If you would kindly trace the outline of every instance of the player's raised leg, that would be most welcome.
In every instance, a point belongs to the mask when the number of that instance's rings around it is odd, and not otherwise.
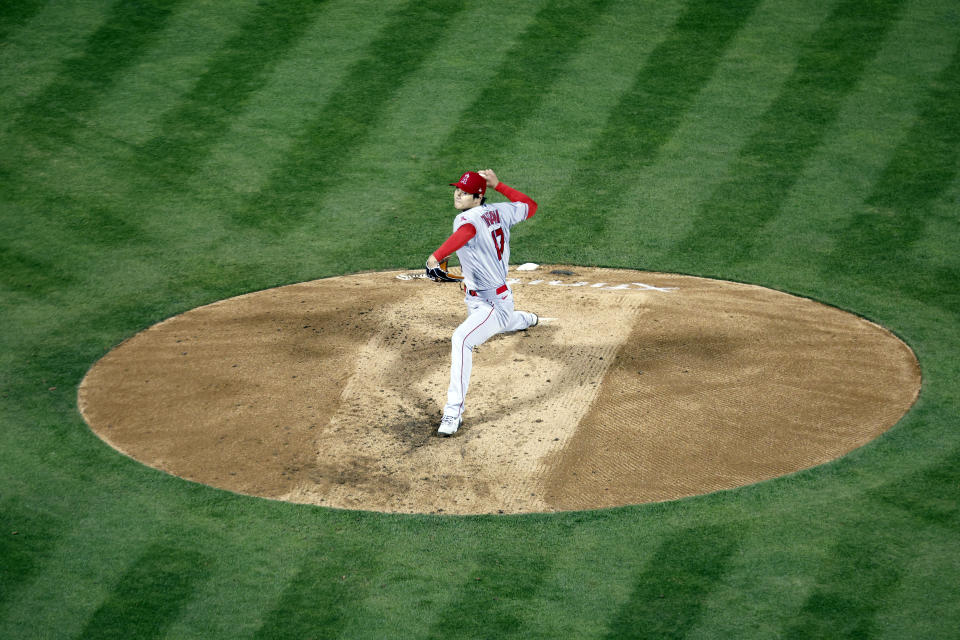
[[[525,330],[538,324],[539,317],[534,313],[522,311],[514,311],[510,314],[510,318],[504,330],[506,332],[518,331]]]

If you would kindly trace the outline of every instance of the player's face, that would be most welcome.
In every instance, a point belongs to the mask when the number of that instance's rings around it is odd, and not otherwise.
[[[469,194],[458,188],[456,188],[454,194],[454,205],[457,210],[462,211],[469,209],[480,204],[481,198],[473,194]]]

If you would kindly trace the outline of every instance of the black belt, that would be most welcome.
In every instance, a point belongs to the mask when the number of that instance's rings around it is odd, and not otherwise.
[[[505,284],[495,290],[495,293],[498,295],[508,291],[508,286]],[[468,294],[475,297],[479,295],[483,291],[479,292],[474,290],[468,290]]]

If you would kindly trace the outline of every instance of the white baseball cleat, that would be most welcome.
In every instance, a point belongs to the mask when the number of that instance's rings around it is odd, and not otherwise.
[[[438,429],[438,434],[444,436],[449,436],[454,434],[459,428],[462,423],[462,417],[444,416],[441,421],[440,425]]]

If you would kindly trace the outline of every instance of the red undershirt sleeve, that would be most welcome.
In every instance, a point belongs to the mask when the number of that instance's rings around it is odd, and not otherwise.
[[[467,242],[476,235],[476,229],[473,224],[467,223],[457,229],[433,254],[433,255],[439,262],[467,244]]]
[[[538,207],[537,203],[527,195],[500,182],[496,187],[496,191],[507,197],[510,201],[517,202],[522,202],[528,205],[528,213],[526,218],[528,219],[533,217]]]

